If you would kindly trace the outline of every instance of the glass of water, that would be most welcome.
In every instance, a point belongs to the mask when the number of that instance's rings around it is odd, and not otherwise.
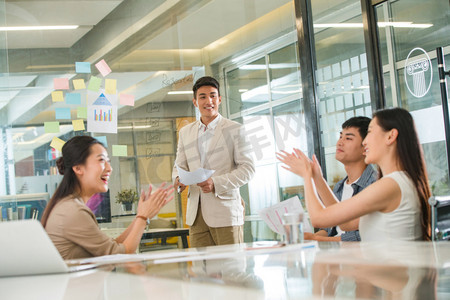
[[[282,221],[285,233],[285,242],[288,244],[295,244],[303,242],[303,212],[290,212],[292,213],[287,213],[282,216]]]

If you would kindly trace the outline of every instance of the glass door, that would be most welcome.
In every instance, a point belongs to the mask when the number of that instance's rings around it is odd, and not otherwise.
[[[328,0],[313,0],[311,4],[311,11],[314,24],[314,35],[316,59],[316,67],[317,93],[320,131],[320,141],[325,157],[325,165],[322,165],[329,185],[333,186],[340,180],[346,176],[344,166],[335,159],[336,149],[336,143],[339,138],[343,123],[351,117],[362,116],[370,117],[372,113],[372,100],[370,96],[367,58],[362,24],[361,1],[355,0],[333,1],[332,6]]]
[[[243,124],[254,153],[256,171],[254,176],[247,186],[241,187],[241,195],[246,203],[244,232],[245,242],[280,239],[264,222],[259,215],[260,210],[295,196],[303,197],[303,182],[301,178],[281,168],[281,163],[276,160],[275,152],[281,150],[292,151],[293,147],[301,148],[304,152],[308,151],[301,85],[300,68],[298,61],[297,45],[294,40],[295,35],[290,33],[277,39],[270,45],[253,50],[254,55],[241,61],[236,60],[223,68],[225,78],[226,96],[229,114],[229,118]]]
[[[436,0],[425,1],[407,0],[389,0],[375,6],[379,39],[379,44],[383,69],[386,100],[387,107],[403,107],[411,112],[415,120],[420,140],[423,146],[432,191],[434,195],[448,194],[450,190],[449,186],[449,173],[442,103],[449,99],[441,99],[441,93],[436,51],[437,47],[442,47],[446,58],[445,70],[450,70],[450,41],[448,33],[450,29],[450,9],[448,1]]]

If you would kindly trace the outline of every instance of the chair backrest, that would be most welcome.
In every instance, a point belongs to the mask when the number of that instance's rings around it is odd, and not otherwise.
[[[431,196],[428,201],[431,208],[431,231],[432,240],[435,241],[445,240],[450,241],[450,196]]]

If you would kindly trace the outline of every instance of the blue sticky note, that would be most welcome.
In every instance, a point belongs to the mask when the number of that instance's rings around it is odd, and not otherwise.
[[[53,159],[52,149],[48,149],[47,151],[47,155],[48,161],[52,161]]]
[[[75,62],[76,73],[91,73],[91,67],[89,62]]]
[[[97,137],[93,137],[102,143],[105,147],[108,147],[107,142],[106,136],[95,136]]]
[[[81,94],[79,93],[67,93],[66,96],[66,103],[69,104],[81,105]]]
[[[71,113],[70,108],[55,108],[55,119],[71,119]]]

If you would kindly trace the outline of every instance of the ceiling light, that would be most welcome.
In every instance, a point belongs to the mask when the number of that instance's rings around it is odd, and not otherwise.
[[[76,66],[73,64],[60,64],[58,65],[31,65],[26,67],[26,69],[30,70],[35,69],[53,69],[68,68],[72,68]]]
[[[166,94],[172,95],[187,94],[191,94],[194,92],[192,91],[170,91]]]
[[[362,28],[364,24],[360,23],[326,23],[324,24],[314,24],[314,28]]]
[[[127,129],[145,129],[150,128],[153,126],[151,125],[138,125],[136,126],[120,126],[116,127],[120,130]]]
[[[397,28],[428,28],[433,26],[434,25],[429,23],[419,24],[415,24],[411,22],[377,22],[378,26],[381,27],[391,26]],[[361,23],[325,23],[321,24],[314,24],[314,28],[363,28],[363,24]]]
[[[0,27],[0,31],[24,31],[43,30],[61,30],[76,29],[80,26],[76,25],[61,25],[59,26],[18,26],[4,27]]]
[[[272,69],[280,69],[293,68],[297,68],[299,64],[295,63],[278,63],[276,64],[269,64],[269,68]],[[264,64],[248,64],[246,65],[240,66],[239,69],[244,70],[264,70],[268,67]]]
[[[296,89],[298,90],[294,90],[282,91],[272,90],[272,93],[275,94],[293,94],[300,93],[303,91],[300,89]]]
[[[411,22],[378,22],[378,26],[380,27],[393,26],[391,27],[402,28],[428,28],[433,26],[434,25],[429,23],[419,24],[415,24]]]
[[[240,70],[265,70],[267,68],[265,64],[247,64],[249,65],[244,65],[239,67]]]

